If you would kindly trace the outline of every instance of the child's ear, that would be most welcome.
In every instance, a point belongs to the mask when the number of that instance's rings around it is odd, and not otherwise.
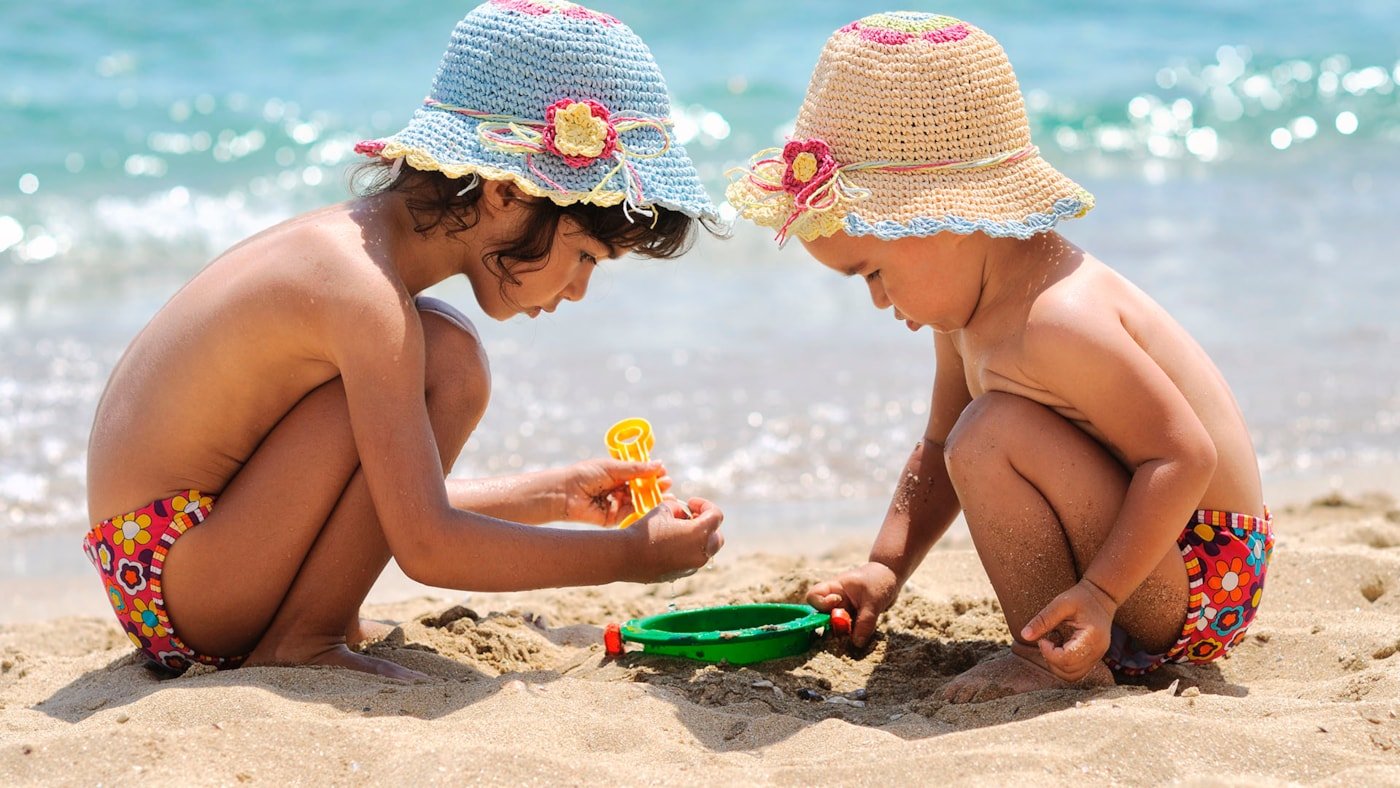
[[[483,191],[483,198],[492,212],[498,214],[507,213],[518,209],[524,205],[528,198],[515,184],[507,180],[493,180],[483,179],[481,187]]]

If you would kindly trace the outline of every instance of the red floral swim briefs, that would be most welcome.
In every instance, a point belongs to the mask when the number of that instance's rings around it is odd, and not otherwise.
[[[1266,507],[1264,518],[1213,510],[1198,510],[1178,539],[1178,546],[1185,560],[1189,584],[1188,612],[1180,639],[1164,654],[1149,654],[1137,649],[1125,631],[1115,625],[1105,661],[1111,669],[1126,675],[1140,675],[1153,671],[1165,663],[1207,663],[1225,655],[1242,640],[1258,609],[1273,547],[1272,518]]]
[[[196,662],[222,668],[236,667],[243,658],[214,657],[198,654],[184,644],[175,633],[166,610],[161,587],[162,570],[168,549],[185,531],[203,522],[212,509],[214,498],[192,490],[167,499],[157,500],[133,512],[110,519],[95,526],[85,535],[83,544],[85,553],[101,575],[108,598],[120,624],[144,657],[169,671],[180,673]]]

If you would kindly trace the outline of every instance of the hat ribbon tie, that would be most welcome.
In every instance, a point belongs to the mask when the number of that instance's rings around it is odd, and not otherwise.
[[[622,174],[625,192],[624,209],[655,216],[654,208],[644,205],[645,196],[641,179],[632,164],[634,160],[659,158],[670,150],[672,140],[667,128],[673,122],[668,118],[657,118],[641,115],[614,115],[598,101],[563,99],[547,108],[545,121],[497,113],[489,113],[427,99],[425,107],[467,116],[479,121],[477,132],[480,143],[489,150],[522,156],[528,169],[544,183],[563,195],[593,197],[602,192],[615,176]],[[600,161],[613,162],[613,166],[586,192],[571,191],[545,174],[535,163],[534,156],[550,155],[560,158],[571,167],[579,169]],[[661,136],[663,144],[657,151],[640,151],[625,145],[620,135],[642,128],[654,128]]]
[[[784,242],[792,224],[808,214],[823,213],[866,198],[871,194],[870,190],[852,183],[846,175],[858,172],[914,172],[936,170],[964,171],[984,169],[1012,163],[1036,155],[1039,149],[1032,144],[1016,149],[973,160],[950,159],[919,162],[884,160],[838,164],[824,141],[814,138],[805,140],[791,140],[782,148],[769,148],[755,154],[748,169],[738,171],[746,181],[767,194],[765,201],[790,196],[793,202],[787,219],[777,233],[778,241]]]

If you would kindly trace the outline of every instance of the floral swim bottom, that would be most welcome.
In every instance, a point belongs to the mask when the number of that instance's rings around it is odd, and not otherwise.
[[[1114,625],[1111,644],[1104,660],[1112,670],[1132,676],[1148,673],[1167,663],[1207,663],[1225,655],[1241,642],[1259,607],[1273,546],[1272,517],[1266,507],[1264,518],[1212,510],[1198,510],[1178,539],[1178,546],[1185,560],[1189,585],[1188,611],[1181,637],[1165,654],[1149,654],[1138,649],[1124,630]]]
[[[133,512],[110,519],[95,526],[85,535],[83,543],[85,553],[101,575],[107,595],[119,622],[141,654],[156,665],[174,673],[181,673],[195,662],[211,665],[220,669],[237,667],[244,658],[214,657],[198,654],[184,644],[175,633],[166,610],[161,587],[161,577],[167,552],[176,539],[187,530],[203,522],[212,509],[214,498],[191,490],[171,498],[155,501]]]

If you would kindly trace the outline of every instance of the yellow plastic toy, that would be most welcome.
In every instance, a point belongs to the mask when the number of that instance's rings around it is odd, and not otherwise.
[[[651,425],[646,419],[634,417],[621,420],[609,428],[605,439],[611,456],[620,461],[647,462],[650,458],[650,452],[654,447],[654,438]],[[628,527],[662,502],[662,495],[657,477],[643,477],[630,480],[628,486],[635,511],[620,522],[619,528]]]

